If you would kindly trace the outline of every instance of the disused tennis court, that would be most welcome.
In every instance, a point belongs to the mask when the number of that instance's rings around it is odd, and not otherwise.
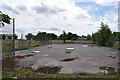
[[[102,47],[94,45],[88,44],[89,45],[81,44],[48,44],[50,45],[46,45],[38,47],[37,47],[33,49],[18,51],[16,51],[16,59],[17,59],[19,63],[19,67],[21,66],[25,66],[30,67],[35,70],[41,70],[46,68],[50,71],[51,68],[51,70],[54,68],[59,70],[55,73],[66,74],[82,74],[97,73],[101,73],[100,66],[105,66],[112,67],[116,69],[117,69],[118,57],[117,56],[118,52],[117,50],[105,47]],[[75,49],[70,52],[65,52],[67,51],[66,49],[68,48],[73,48]],[[46,67],[51,67],[50,69],[49,69]],[[19,56],[25,56],[23,57],[19,58],[21,57]]]

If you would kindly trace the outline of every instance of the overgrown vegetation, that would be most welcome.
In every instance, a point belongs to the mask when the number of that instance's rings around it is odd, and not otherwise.
[[[39,46],[47,44],[44,42],[45,43],[41,43],[41,41],[29,40],[15,40],[15,50],[21,50],[33,48]],[[11,53],[13,49],[13,40],[2,40],[2,52],[5,53]],[[48,43],[49,43],[49,42],[48,41]]]
[[[112,33],[112,32],[109,27],[109,26],[105,24],[102,22],[101,21],[101,26],[99,30],[95,33],[92,34],[92,39],[95,44],[102,46],[107,46],[112,47],[116,41],[119,41],[120,39],[118,38],[119,32],[116,32]]]
[[[120,76],[118,74],[110,75],[105,75],[97,76],[93,76],[79,75],[69,75],[55,74],[39,74],[36,72],[34,72],[30,70],[25,69],[23,70],[14,70],[16,71],[10,70],[11,71],[4,70],[3,77],[4,78],[11,78],[15,77],[20,78],[114,78],[112,79],[116,78],[119,78]]]
[[[6,57],[8,58],[5,58],[1,61],[3,62],[2,69],[3,67],[2,72],[2,78],[6,78],[4,79],[7,80],[5,79],[9,80],[7,79],[15,77],[20,78],[97,78],[95,79],[100,78],[114,78],[112,79],[117,78],[119,78],[120,76],[120,75],[116,74],[110,75],[106,74],[102,75],[97,76],[99,75],[71,75],[73,74],[69,75],[57,74],[42,74],[33,70],[28,68],[16,69],[15,68],[15,67],[17,63],[15,60],[10,57]]]

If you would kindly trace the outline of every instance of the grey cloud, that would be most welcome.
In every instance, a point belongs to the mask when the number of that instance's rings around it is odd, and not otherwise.
[[[22,11],[27,10],[27,7],[25,5],[21,5],[16,7],[18,8],[18,9]]]
[[[66,10],[58,8],[54,6],[55,7],[50,7],[43,4],[41,5],[43,6],[36,6],[32,8],[38,13],[47,14],[55,14],[61,12],[66,11]]]
[[[16,14],[20,14],[19,11],[15,10],[15,9],[8,5],[2,5],[2,7],[1,5],[2,9],[10,11]]]
[[[88,25],[92,26],[94,24],[88,23]]]
[[[50,28],[42,28],[42,30],[46,30],[53,31],[60,31],[62,29],[52,27]]]
[[[55,31],[60,31],[60,29],[58,28],[48,28],[48,30]]]
[[[82,19],[89,18],[83,14],[80,14],[76,16],[76,19]]]
[[[66,20],[67,20],[67,17],[64,16],[63,19]]]
[[[68,26],[72,26],[72,24],[68,24]]]

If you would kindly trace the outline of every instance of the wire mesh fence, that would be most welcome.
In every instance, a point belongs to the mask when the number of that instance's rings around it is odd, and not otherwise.
[[[13,48],[14,44],[13,46],[13,25],[12,27],[13,24],[12,19],[10,24],[6,24],[5,26],[1,27],[0,28],[1,44],[2,45],[1,48],[1,52],[3,53],[1,53],[3,56],[4,58],[4,55],[12,55],[13,51],[14,46]]]
[[[13,32],[15,32],[14,29],[15,31],[14,27],[13,23],[14,23],[12,19],[10,24],[6,24],[5,26],[1,27],[0,28],[0,54],[1,58],[0,56],[1,61],[0,62],[2,62],[0,68],[1,69],[0,72],[1,70],[0,74],[6,75],[5,74],[6,70],[12,70],[14,71],[16,66],[15,57],[15,51],[19,50],[23,50],[32,48],[46,44],[49,44],[50,43],[50,39],[46,37],[42,37],[38,40],[31,40],[17,39],[16,37],[17,35]]]

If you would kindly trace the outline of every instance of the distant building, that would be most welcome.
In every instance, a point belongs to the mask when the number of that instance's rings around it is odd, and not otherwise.
[[[87,38],[79,38],[76,40],[87,40]]]

